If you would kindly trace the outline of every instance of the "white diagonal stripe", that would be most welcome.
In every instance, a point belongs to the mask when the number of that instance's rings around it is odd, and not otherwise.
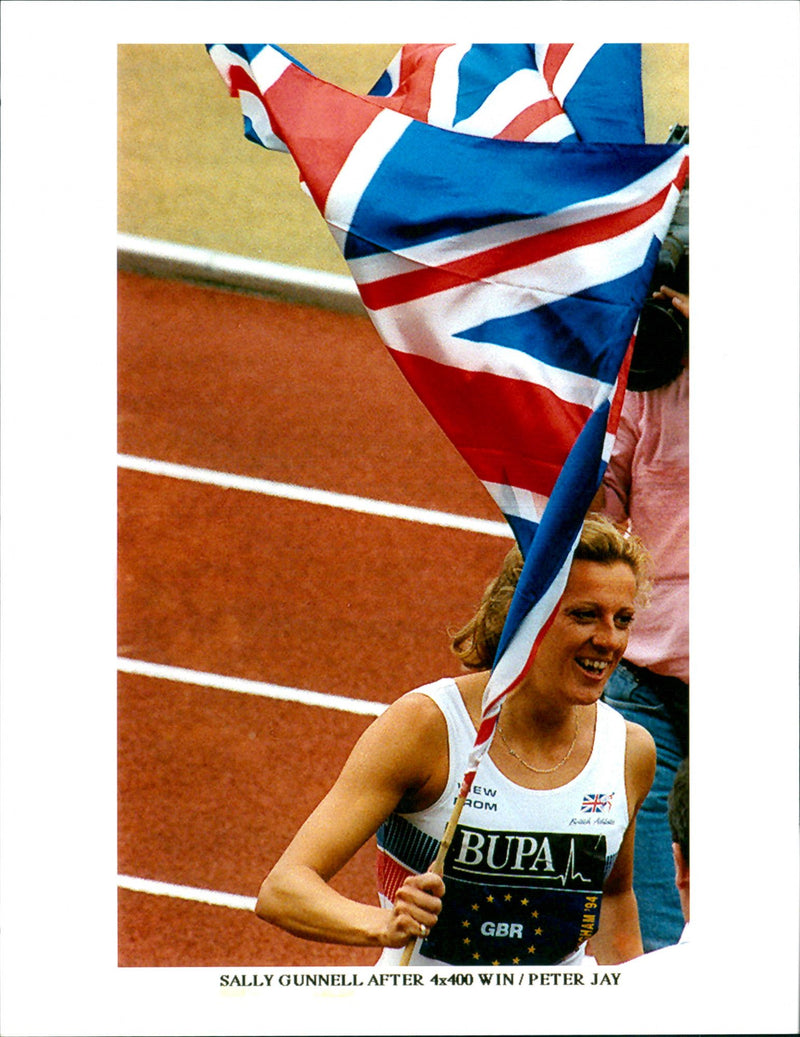
[[[396,252],[385,252],[349,261],[348,265],[357,283],[363,285],[421,266],[436,268],[494,248],[612,214],[621,213],[640,205],[652,198],[676,177],[688,149],[682,149],[654,169],[621,188],[604,196],[587,199],[545,215],[519,220],[514,220],[406,247]]]
[[[551,117],[535,129],[525,138],[525,142],[548,143],[556,143],[563,140],[574,133],[574,128],[566,114],[561,113]]]
[[[498,376],[545,387],[566,402],[593,410],[609,390],[608,384],[546,363],[520,349],[487,341],[477,342],[448,333],[448,312],[459,313],[462,323],[469,319],[476,326],[493,319],[528,312],[537,308],[536,303],[552,302],[557,296],[509,286],[501,293],[487,285],[471,283],[406,304],[369,312],[384,341],[391,342],[391,350],[425,357],[460,370],[492,373]],[[428,329],[426,337],[413,330],[421,327]],[[498,293],[503,295],[507,306],[501,307]]]
[[[251,92],[242,89],[238,92],[243,115],[250,120],[253,130],[257,135],[264,147],[273,150],[288,152],[288,147],[274,131],[267,112],[260,98]]]
[[[341,251],[344,252],[345,241],[356,209],[366,189],[386,155],[395,145],[412,121],[409,117],[390,109],[384,109],[379,113],[353,146],[332,183],[326,198],[324,216]]]
[[[563,61],[553,81],[553,93],[562,105],[569,92],[576,83],[591,59],[599,51],[599,45],[583,44],[573,44]]]
[[[249,65],[254,79],[262,93],[266,93],[269,89],[283,74],[294,63],[273,46],[268,44],[263,47],[250,61]]]
[[[496,85],[477,110],[469,116],[457,123],[455,127],[459,132],[472,133],[482,136],[493,136],[503,130],[520,112],[519,97],[525,97],[527,107],[552,96],[540,72],[535,69],[519,69]]]
[[[471,45],[460,45],[454,44],[445,48],[436,59],[431,85],[428,117],[424,120],[430,124],[445,128],[452,128],[455,117],[458,94],[458,71],[461,60],[470,49]]]
[[[484,485],[497,504],[503,514],[539,523],[550,498],[543,495],[508,484],[499,484],[484,480]]]

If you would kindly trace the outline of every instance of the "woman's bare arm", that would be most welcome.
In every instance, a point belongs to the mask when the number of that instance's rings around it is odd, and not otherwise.
[[[626,783],[629,806],[629,824],[613,867],[604,885],[598,932],[590,939],[587,949],[600,964],[614,964],[628,960],[643,953],[637,906],[633,888],[633,869],[636,815],[652,784],[656,758],[654,741],[648,732],[638,725],[627,722],[626,761]]]
[[[411,694],[399,699],[362,734],[332,788],[306,821],[262,884],[255,911],[261,918],[306,939],[346,944],[383,947],[401,947],[420,933],[420,926],[433,927],[441,907],[442,879],[430,872],[408,879],[398,892],[393,911],[351,900],[334,890],[328,883],[398,805],[423,795],[433,800],[441,778],[441,760],[447,761],[446,726],[441,712],[427,696]]]

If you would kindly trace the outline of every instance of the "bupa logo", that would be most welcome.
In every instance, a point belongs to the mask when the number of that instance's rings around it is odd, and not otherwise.
[[[475,883],[500,883],[509,886],[572,889],[601,888],[606,850],[605,837],[598,834],[483,831],[459,825],[453,838],[445,863],[445,883],[449,877]],[[590,825],[590,818],[581,818],[579,823]],[[599,886],[591,886],[599,877]]]

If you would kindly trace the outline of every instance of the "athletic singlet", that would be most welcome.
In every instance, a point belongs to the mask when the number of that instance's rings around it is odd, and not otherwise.
[[[628,823],[625,771],[626,723],[620,714],[599,700],[593,749],[584,769],[565,785],[551,790],[534,790],[518,785],[503,775],[486,752],[482,759],[444,864],[445,895],[437,924],[427,938],[416,943],[410,965],[534,965],[573,964],[583,959],[585,942],[597,930],[603,883],[611,870]],[[447,725],[450,763],[447,787],[436,803],[421,812],[391,815],[378,830],[378,892],[382,906],[391,907],[398,888],[408,875],[425,871],[433,861],[456,799],[476,733],[454,679],[446,678],[415,690],[429,696],[443,712]],[[377,964],[380,968],[400,964],[402,949],[384,949]]]

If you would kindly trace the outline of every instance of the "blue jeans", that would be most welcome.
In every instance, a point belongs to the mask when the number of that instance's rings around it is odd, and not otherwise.
[[[630,721],[640,724],[648,730],[656,742],[657,762],[653,785],[637,816],[634,867],[634,890],[637,900],[645,952],[678,942],[684,925],[684,920],[676,887],[671,835],[667,815],[667,799],[679,764],[688,753],[688,686],[675,678],[665,678],[623,661],[611,676],[602,698]]]

